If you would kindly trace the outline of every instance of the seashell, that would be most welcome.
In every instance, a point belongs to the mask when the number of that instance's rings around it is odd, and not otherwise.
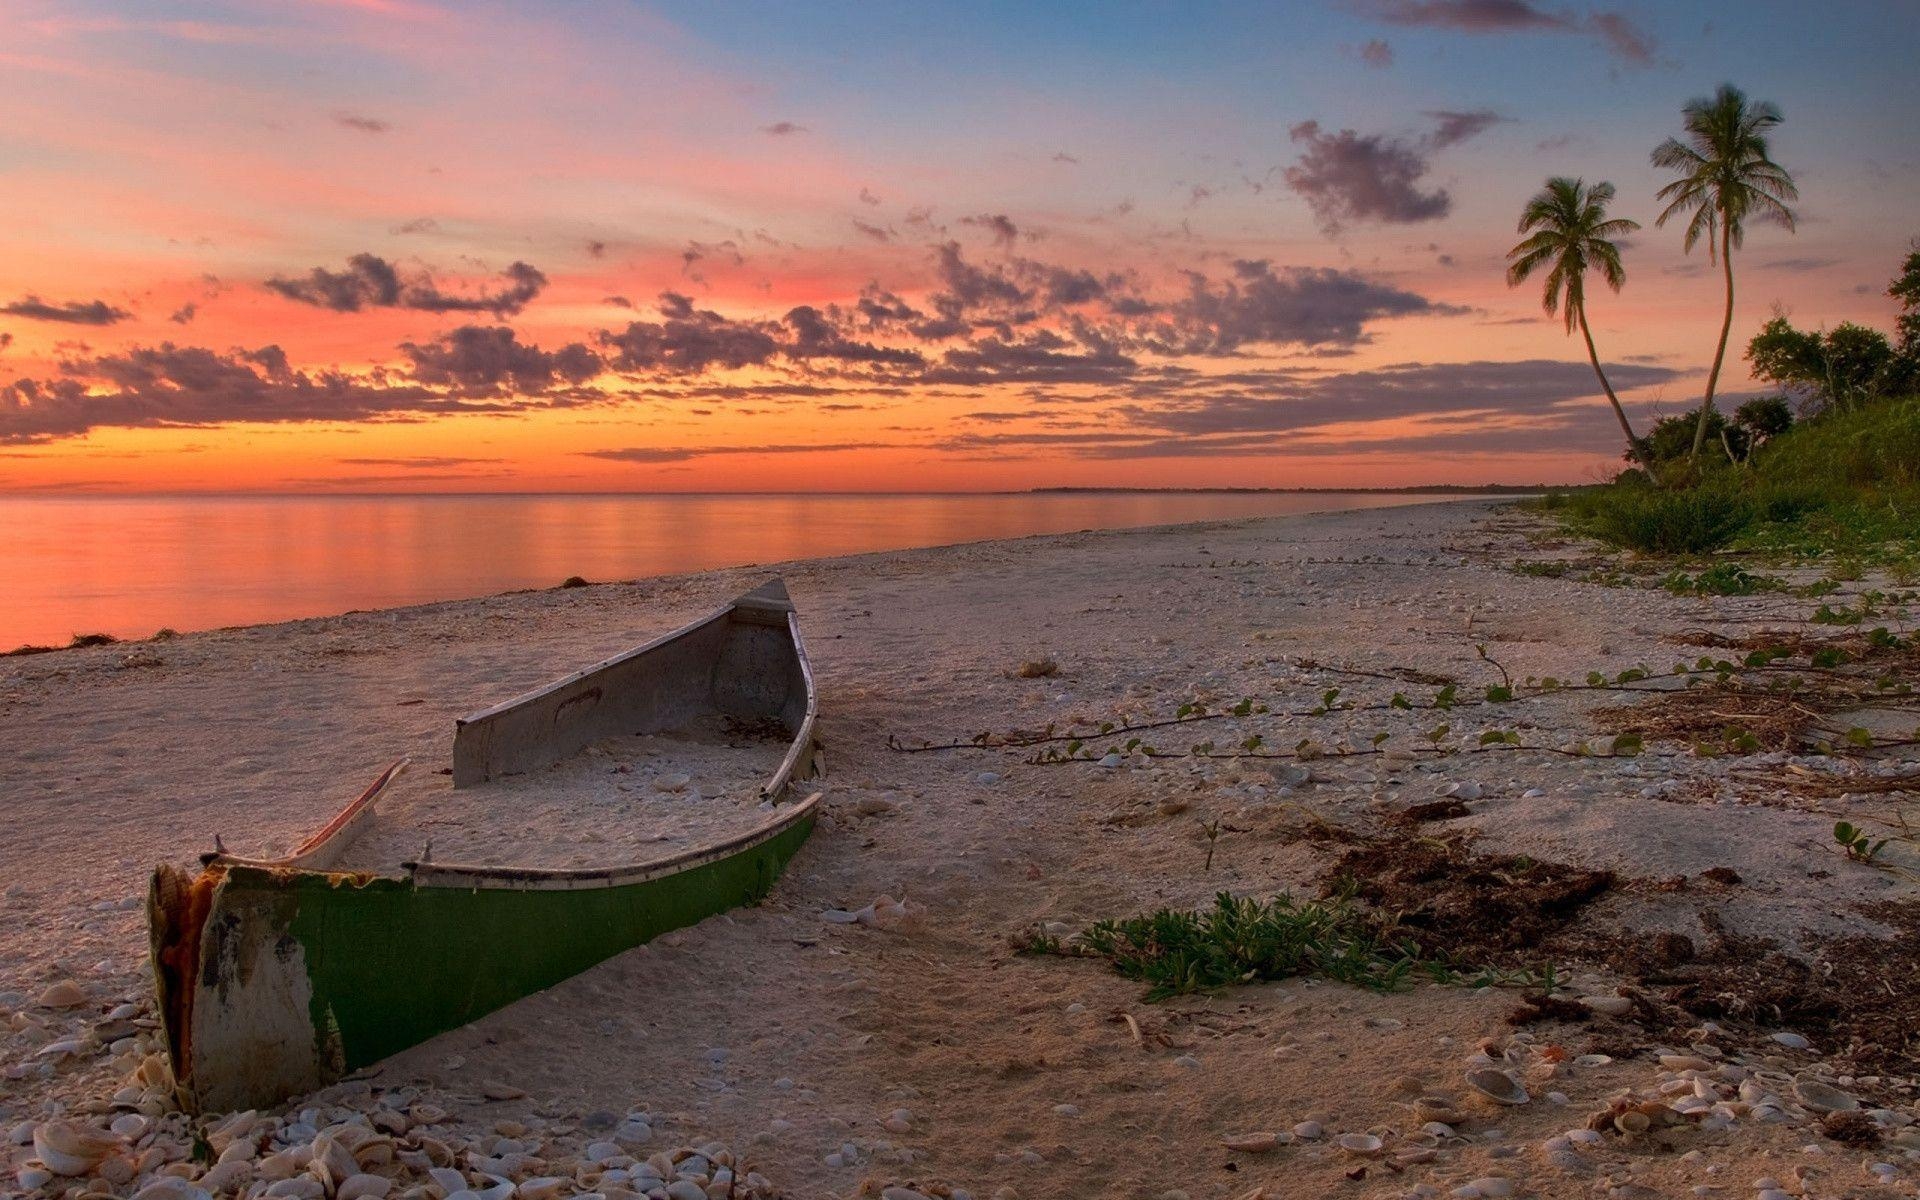
[[[218,1162],[202,1176],[199,1182],[203,1187],[212,1192],[238,1191],[250,1181],[253,1171],[251,1163],[242,1159]]]
[[[1807,1078],[1794,1080],[1793,1092],[1801,1104],[1809,1110],[1820,1113],[1858,1110],[1860,1106],[1858,1100],[1849,1094],[1818,1080]]]
[[[116,1118],[109,1127],[113,1134],[129,1141],[137,1141],[148,1130],[149,1122],[144,1116],[128,1113]]]
[[[350,1149],[343,1145],[330,1130],[316,1138],[312,1144],[312,1156],[309,1165],[323,1165],[328,1177],[321,1180],[330,1191],[340,1182],[360,1172],[360,1166]]]
[[[256,1166],[256,1171],[260,1178],[275,1182],[290,1179],[302,1169],[304,1163],[293,1151],[282,1151],[261,1159]]]
[[[1374,1135],[1362,1133],[1350,1133],[1341,1135],[1337,1138],[1335,1144],[1342,1151],[1355,1156],[1369,1157],[1379,1154],[1383,1147],[1382,1139]]]
[[[1661,1128],[1684,1124],[1684,1118],[1682,1114],[1673,1108],[1655,1101],[1649,1101],[1634,1105],[1632,1109],[1647,1117],[1653,1127]]]
[[[1422,1122],[1450,1122],[1458,1117],[1456,1106],[1450,1097],[1436,1095],[1420,1097],[1413,1102],[1412,1107],[1416,1118]]]
[[[61,1176],[75,1177],[89,1174],[105,1159],[122,1148],[117,1138],[89,1127],[61,1120],[51,1120],[37,1127],[33,1135],[34,1154],[46,1168]]]
[[[1647,1132],[1652,1127],[1652,1120],[1646,1114],[1635,1109],[1629,1109],[1615,1115],[1612,1119],[1612,1123],[1616,1130],[1626,1135],[1635,1135]]]
[[[410,1110],[410,1116],[414,1123],[424,1125],[436,1125],[445,1121],[448,1115],[445,1110],[429,1103],[415,1103]]]
[[[498,1080],[487,1080],[481,1084],[481,1093],[488,1101],[505,1101],[524,1098],[527,1094],[524,1090]]]
[[[1611,1056],[1603,1054],[1583,1054],[1573,1060],[1575,1065],[1583,1067],[1594,1067],[1608,1065],[1614,1061]]]
[[[37,1002],[42,1007],[61,1009],[74,1008],[86,1002],[86,993],[73,979],[62,979],[48,986],[39,996]]]
[[[203,1188],[176,1176],[162,1176],[143,1187],[134,1194],[134,1200],[210,1200],[210,1193]]]
[[[1707,1071],[1713,1069],[1713,1064],[1704,1058],[1687,1055],[1663,1055],[1658,1058],[1662,1068],[1673,1071]]]
[[[1489,1068],[1468,1071],[1465,1075],[1465,1083],[1476,1093],[1495,1104],[1508,1106],[1528,1103],[1529,1096],[1523,1084],[1505,1071]]]
[[[1266,1153],[1277,1149],[1280,1144],[1277,1134],[1270,1132],[1263,1132],[1229,1136],[1221,1139],[1221,1144],[1230,1151],[1245,1153]]]
[[[330,1138],[350,1151],[355,1151],[368,1140],[378,1136],[369,1125],[350,1122],[343,1122],[330,1125],[324,1130],[323,1135]]]
[[[145,1057],[133,1074],[133,1080],[139,1087],[169,1090],[173,1087],[173,1078],[171,1068],[165,1056],[158,1054],[153,1054]]]
[[[361,1173],[342,1180],[334,1194],[334,1200],[383,1200],[392,1187],[392,1180],[376,1175]]]
[[[1618,996],[1590,996],[1581,998],[1581,1002],[1592,1011],[1604,1015],[1617,1017],[1626,1015],[1632,1011],[1633,1005],[1629,998]]]
[[[394,1161],[396,1150],[394,1142],[389,1138],[383,1136],[367,1138],[358,1143],[352,1150],[354,1160],[363,1170],[378,1166],[390,1165]]]
[[[568,1181],[562,1177],[543,1176],[522,1181],[518,1186],[518,1194],[521,1200],[558,1200]]]
[[[82,1039],[74,1038],[55,1041],[43,1046],[32,1055],[32,1059],[63,1058],[80,1053],[85,1048],[85,1043]]]

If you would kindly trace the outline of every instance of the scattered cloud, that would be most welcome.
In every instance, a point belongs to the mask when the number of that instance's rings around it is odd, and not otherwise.
[[[960,218],[960,224],[981,228],[990,234],[995,243],[1005,248],[1011,248],[1018,240],[1020,231],[1011,219],[1005,214],[979,214]]]
[[[1790,257],[1771,260],[1762,264],[1765,268],[1778,271],[1800,273],[1817,271],[1840,264],[1843,260],[1838,258],[1806,256],[1808,257]]]
[[[1370,39],[1359,47],[1357,53],[1362,62],[1368,66],[1378,69],[1390,68],[1394,61],[1394,55],[1391,45],[1383,39]]]
[[[1650,35],[1621,13],[1596,11],[1588,15],[1588,29],[1598,36],[1614,57],[1622,61],[1639,65],[1651,64],[1656,58],[1656,44]]]
[[[1064,151],[1058,151],[1052,157],[1052,161],[1065,164],[1078,165],[1080,161],[1078,158]]]
[[[58,303],[43,301],[38,295],[30,295],[0,307],[0,314],[31,320],[89,326],[108,326],[131,318],[133,314],[101,300],[82,302],[74,301]]]
[[[896,236],[893,230],[854,217],[852,224],[857,232],[863,236],[880,243],[891,243]]]
[[[771,136],[782,137],[792,136],[809,132],[808,127],[789,121],[784,120],[761,127],[761,131]]]
[[[405,341],[399,348],[410,362],[412,376],[421,383],[447,388],[462,395],[539,395],[560,383],[581,384],[602,372],[601,356],[583,343],[573,342],[551,352],[518,341],[515,331],[508,327],[467,325],[456,328],[423,345]]]
[[[721,455],[752,455],[826,453],[860,450],[897,448],[897,444],[880,442],[842,442],[838,443],[794,443],[710,446],[636,447],[581,451],[581,456],[635,464],[677,463]]]
[[[1483,109],[1468,111],[1434,110],[1424,113],[1436,122],[1436,127],[1427,142],[1436,149],[1447,148],[1469,140],[1495,125],[1514,120],[1490,110]]]
[[[355,312],[371,308],[397,307],[437,313],[491,313],[499,317],[517,313],[540,294],[548,282],[543,272],[523,262],[513,262],[502,274],[506,283],[494,292],[468,295],[446,292],[426,273],[404,280],[395,264],[369,252],[351,256],[344,271],[316,267],[300,278],[272,277],[264,286],[288,299],[338,312]]]
[[[815,404],[914,394],[917,389],[1008,385],[1097,387],[1112,400],[1152,406],[1192,392],[1200,375],[1181,358],[1246,358],[1262,347],[1337,356],[1369,340],[1375,323],[1415,314],[1444,315],[1459,311],[1354,271],[1279,267],[1260,259],[1234,261],[1223,270],[1185,272],[1181,287],[1151,284],[1124,270],[1098,271],[1017,255],[1020,228],[1002,213],[974,218],[1006,252],[976,263],[951,239],[932,248],[931,287],[909,299],[874,282],[849,302],[789,307],[780,315],[724,313],[677,291],[662,292],[649,314],[559,345],[533,345],[504,323],[466,323],[433,337],[400,342],[397,365],[362,371],[296,368],[278,346],[225,351],[163,343],[104,355],[70,345],[54,378],[18,380],[0,389],[0,442],[29,443],[75,436],[100,427],[169,427],[248,422],[351,422],[413,420],[448,412],[514,413],[552,407],[633,403],[656,397]],[[522,263],[507,271],[505,287],[477,294],[448,294],[423,275],[365,253],[334,269],[269,282],[275,292],[330,311],[403,308],[437,312],[509,312],[531,300],[546,278]],[[731,242],[689,244],[689,264],[713,254],[739,255]],[[724,374],[749,368],[766,374],[747,382]],[[609,307],[632,307],[624,297],[606,297]]]
[[[384,384],[334,371],[301,371],[291,368],[277,345],[227,353],[163,343],[63,364],[63,377],[48,381],[21,379],[0,388],[0,443],[32,443],[79,435],[100,427],[208,426],[236,422],[356,421],[462,410],[462,404],[412,383]]]
[[[881,198],[867,187],[863,186],[859,189],[858,198],[861,203],[871,206],[879,206],[882,202]]]
[[[395,467],[413,470],[441,470],[472,465],[498,463],[501,459],[442,456],[420,456],[416,457],[358,457],[340,458],[333,460],[340,465],[355,466]]]
[[[419,217],[397,224],[391,228],[391,233],[398,236],[439,233],[439,224],[433,217]]]
[[[1451,196],[1443,189],[1420,191],[1419,180],[1428,172],[1428,162],[1415,145],[1384,135],[1361,135],[1350,129],[1331,134],[1323,132],[1317,121],[1310,120],[1290,127],[1291,138],[1307,147],[1300,158],[1284,175],[1289,187],[1304,198],[1326,231],[1335,233],[1348,221],[1376,221],[1386,223],[1412,223],[1443,218],[1451,209]]]
[[[386,120],[353,113],[341,112],[334,115],[335,122],[342,126],[359,132],[371,134],[380,134],[388,132],[394,127]]]
[[[1655,61],[1657,46],[1652,36],[1621,11],[1590,9],[1584,16],[1570,11],[1550,11],[1526,0],[1356,0],[1359,10],[1370,17],[1395,25],[1444,29],[1477,34],[1532,33],[1558,33],[1581,34],[1594,38],[1615,60],[1635,65],[1647,65]]]

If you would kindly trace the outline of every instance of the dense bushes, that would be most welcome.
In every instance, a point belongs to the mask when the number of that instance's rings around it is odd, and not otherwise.
[[[1554,501],[1572,526],[1613,546],[1649,553],[1702,554],[1737,544],[1768,545],[1818,550],[1896,540],[1920,541],[1920,396],[1828,413],[1797,425],[1758,447],[1743,467],[1715,461],[1690,479],[1666,478],[1658,487],[1639,471],[1629,471],[1610,485],[1570,494]]]

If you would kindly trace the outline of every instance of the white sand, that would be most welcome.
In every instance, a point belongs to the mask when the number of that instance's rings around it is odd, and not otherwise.
[[[1037,921],[1085,922],[1235,892],[1311,889],[1334,848],[1300,838],[1300,803],[1335,825],[1361,826],[1462,779],[1484,788],[1468,819],[1487,849],[1606,866],[1647,881],[1732,866],[1747,882],[1717,894],[1630,889],[1600,901],[1592,917],[1625,928],[1698,931],[1701,911],[1793,945],[1872,927],[1851,906],[1915,896],[1901,876],[1844,863],[1827,845],[1831,815],[1798,811],[1766,784],[1767,767],[1661,754],[1626,762],[1512,752],[1425,762],[1325,761],[1292,797],[1259,770],[1178,761],[1152,767],[1030,766],[1008,751],[897,755],[885,742],[1168,714],[1190,698],[1308,708],[1334,685],[1350,700],[1432,690],[1299,668],[1293,660],[1454,674],[1477,689],[1494,678],[1473,648],[1482,642],[1513,674],[1575,677],[1682,657],[1664,635],[1811,607],[1779,596],[1708,602],[1511,573],[1528,548],[1514,519],[1476,502],[1139,531],[1091,533],[799,563],[784,568],[821,682],[821,733],[830,770],[826,817],[767,903],[679,932],[388,1062],[374,1083],[440,1088],[482,1128],[500,1114],[647,1107],[750,1150],[760,1170],[799,1197],[852,1196],[863,1181],[946,1178],[983,1196],[1146,1196],[1384,1196],[1501,1172],[1545,1195],[1605,1194],[1609,1177],[1663,1196],[1714,1183],[1745,1197],[1755,1177],[1810,1167],[1855,1188],[1868,1158],[1795,1128],[1746,1125],[1690,1143],[1702,1156],[1612,1150],[1592,1178],[1555,1176],[1530,1148],[1656,1070],[1645,1057],[1554,1079],[1570,1106],[1540,1102],[1475,1123],[1476,1137],[1407,1175],[1347,1180],[1353,1161],[1317,1152],[1230,1156],[1217,1138],[1317,1117],[1337,1132],[1408,1127],[1396,1079],[1453,1087],[1477,1038],[1502,1032],[1511,994],[1429,986],[1386,996],[1303,980],[1154,1005],[1098,963],[1011,956],[1007,939]],[[448,760],[453,718],[684,623],[774,572],[745,569],[199,634],[166,642],[0,660],[0,922],[0,1015],[64,974],[80,978],[101,1007],[144,992],[144,935],[136,898],[155,859],[184,861],[221,835],[241,853],[288,847],[398,754],[411,754],[422,777]],[[1425,730],[1433,713],[1335,713],[1259,725],[1269,746]],[[1591,696],[1566,695],[1501,710],[1499,722],[1543,746],[1591,736]],[[0,1114],[10,1123],[54,1098],[112,1086],[80,1067],[47,1080],[0,1081]],[[882,892],[909,897],[920,915],[900,931],[823,923],[821,910],[860,907]],[[480,1106],[478,1081],[510,1078],[531,1100]],[[1012,679],[1011,668],[1044,654],[1061,664],[1056,678]],[[859,1168],[827,1166],[824,1155],[850,1140],[862,1149]],[[1203,819],[1230,825],[1207,872]],[[878,1126],[896,1108],[912,1111],[908,1133]],[[1490,715],[1461,709],[1453,724],[1478,731]],[[0,1062],[26,1056],[19,1041],[0,1043]],[[1889,812],[1884,797],[1848,810]],[[1164,749],[1200,739],[1176,729]]]

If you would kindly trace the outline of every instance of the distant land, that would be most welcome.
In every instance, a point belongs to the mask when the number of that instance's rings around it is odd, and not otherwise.
[[[1042,494],[1129,493],[1164,494],[1449,494],[1466,495],[1493,494],[1532,494],[1558,490],[1563,491],[1591,485],[1546,484],[1528,485],[1498,484],[1472,485],[1433,484],[1396,487],[1295,487],[1291,488],[1243,487],[1192,488],[1188,487],[1130,487],[1064,486],[1031,488],[1029,492]]]

